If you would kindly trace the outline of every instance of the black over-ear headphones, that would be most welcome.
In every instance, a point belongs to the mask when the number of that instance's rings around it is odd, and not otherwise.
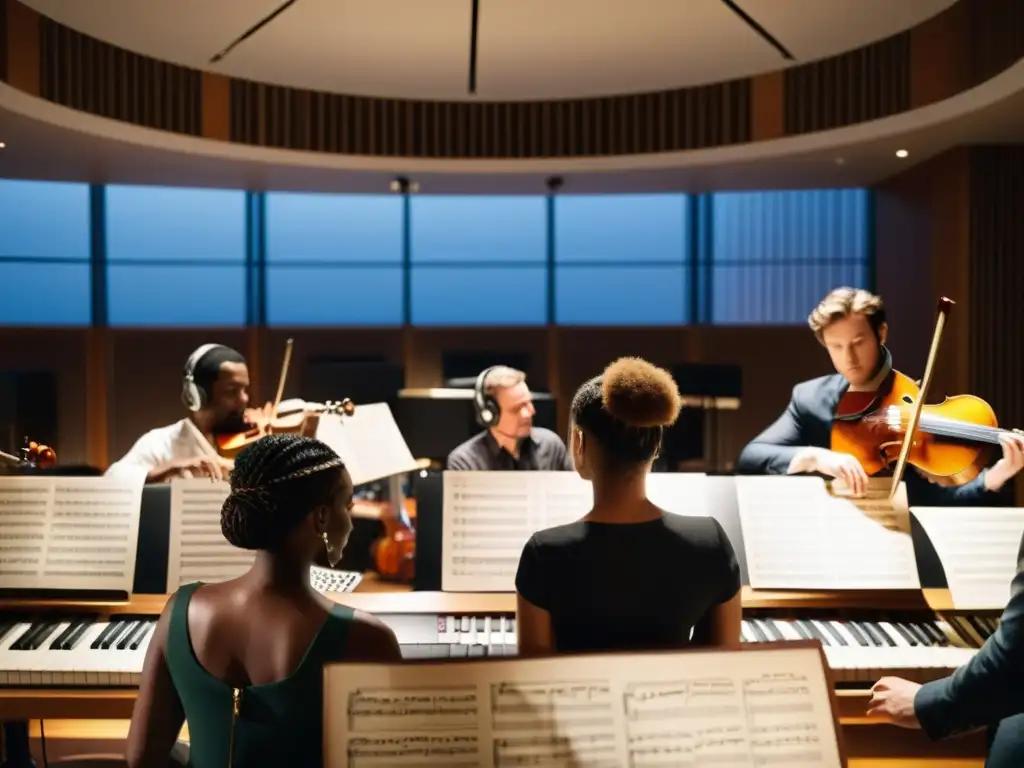
[[[479,425],[486,428],[492,428],[499,422],[501,413],[500,408],[495,398],[488,393],[485,388],[485,380],[488,375],[496,367],[492,366],[482,371],[477,378],[474,388],[473,402],[476,420]]]
[[[201,410],[206,404],[209,395],[204,388],[196,384],[194,380],[195,368],[206,353],[223,345],[215,344],[205,344],[196,349],[190,356],[186,362],[183,375],[183,383],[181,396],[182,402],[190,411],[195,412]]]

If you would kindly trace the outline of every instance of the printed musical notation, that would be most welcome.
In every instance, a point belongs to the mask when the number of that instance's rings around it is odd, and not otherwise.
[[[593,499],[591,485],[572,472],[444,472],[442,562],[442,590],[454,592],[512,592],[518,563],[523,547],[535,531],[579,520],[591,509]],[[708,512],[706,497],[706,475],[699,473],[656,473],[648,476],[647,489],[650,500],[670,512],[690,516],[706,516]]]
[[[387,403],[372,403],[358,406],[352,416],[325,414],[320,417],[316,437],[334,450],[344,461],[354,484],[358,485],[418,469],[417,465],[395,421]]]
[[[1018,569],[1018,553],[1024,529],[1024,508],[974,508],[952,507],[936,508],[914,507],[910,512],[922,525],[936,551],[945,573],[954,610],[1002,610],[1009,601],[1011,583]]]
[[[182,585],[198,581],[209,583],[221,582],[238,577],[250,568],[255,558],[254,552],[233,547],[224,537],[221,530],[221,508],[230,491],[228,483],[196,478],[172,481],[167,579],[167,593],[173,593]]]
[[[497,659],[460,663],[460,685],[452,685],[450,667],[429,663],[327,665],[325,672],[325,765],[329,768],[380,768],[395,766],[480,766],[487,768],[534,766],[583,766],[603,768],[644,768],[714,764],[742,768],[757,766],[838,768],[842,763],[836,736],[837,725],[820,648],[781,645],[751,650],[623,654],[542,659]]]
[[[758,477],[736,477],[737,498],[751,588],[760,589],[850,590],[893,589],[921,589],[910,533],[891,530],[859,509],[853,501],[829,495],[823,479],[815,477]]]
[[[95,477],[0,477],[0,588],[13,589],[65,590],[131,593],[134,579],[142,488],[142,481]]]

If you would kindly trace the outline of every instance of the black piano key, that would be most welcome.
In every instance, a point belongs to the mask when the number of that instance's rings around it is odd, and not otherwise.
[[[155,621],[147,621],[144,625],[140,634],[132,640],[129,646],[131,650],[136,650],[144,640],[149,633],[155,629]]]
[[[849,646],[845,638],[832,624],[831,621],[825,620],[821,620],[820,624],[835,640],[839,646]]]
[[[0,642],[2,642],[12,630],[16,627],[19,622],[15,619],[6,620],[0,621]]]
[[[117,650],[124,650],[126,649],[131,638],[141,627],[144,622],[137,620],[133,622],[130,622],[117,641],[115,646]]]
[[[825,636],[809,621],[801,619],[797,619],[795,623],[799,627],[803,627],[807,639],[814,639],[818,640],[824,645],[831,645],[829,639]]]
[[[890,638],[887,633],[883,632],[880,628],[876,627],[870,622],[860,622],[860,626],[874,642],[875,646],[883,646],[896,647],[895,641]]]
[[[63,645],[86,619],[78,618],[69,618],[68,625],[50,644],[49,648],[52,650],[57,650],[61,649]]]
[[[858,643],[860,646],[872,646],[873,644],[856,622],[850,621],[844,621],[843,626]]]
[[[932,639],[935,644],[941,646],[949,646],[949,638],[932,622],[922,622],[921,627]]]
[[[754,634],[758,642],[770,642],[769,638],[763,629],[754,621],[748,619],[748,624],[751,630]]]
[[[987,640],[992,634],[991,630],[987,627],[975,616],[966,616],[964,617],[981,637],[983,640]]]
[[[129,620],[121,620],[117,622],[115,630],[108,635],[100,644],[100,649],[104,650],[108,650],[127,629],[132,622]]]
[[[475,617],[473,621],[474,625],[474,629],[478,632],[483,632],[485,628],[485,617]]]
[[[94,621],[90,619],[82,621],[71,635],[65,639],[59,650],[74,650],[84,638],[88,629],[93,625]]]
[[[100,648],[101,643],[103,643],[110,634],[116,630],[120,622],[116,621],[111,621],[108,625],[93,641],[90,645],[90,648],[94,650]]]
[[[786,638],[770,619],[754,619],[753,622],[762,628],[765,634],[773,641],[781,641]]]
[[[909,631],[915,636],[920,644],[926,646],[931,646],[935,644],[930,635],[924,631],[921,627],[914,623],[910,622],[901,622],[901,626],[905,627]]]
[[[29,634],[23,636],[17,641],[16,646],[12,646],[12,650],[37,650],[56,630],[59,626],[60,622],[48,620],[39,623],[33,627]]]
[[[25,629],[21,633],[12,643],[9,649],[12,650],[23,650],[22,646],[26,639],[27,639],[34,635],[39,629],[39,625],[33,622]]]

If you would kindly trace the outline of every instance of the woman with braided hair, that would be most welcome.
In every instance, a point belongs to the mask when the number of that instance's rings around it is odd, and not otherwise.
[[[222,506],[222,533],[232,545],[257,552],[252,568],[241,577],[223,583],[183,585],[169,601],[158,622],[145,662],[129,735],[127,757],[131,767],[165,765],[184,721],[189,722],[191,767],[322,766],[322,671],[324,664],[340,660],[393,662],[402,659],[394,633],[376,618],[330,601],[310,588],[309,567],[322,553],[333,567],[340,559],[351,530],[352,481],[339,456],[321,441],[294,435],[269,435],[239,453],[231,477],[231,493]]]
[[[684,647],[694,642],[718,645],[738,644],[741,633],[740,575],[735,553],[721,525],[712,517],[688,517],[664,512],[646,497],[646,477],[661,446],[663,429],[675,422],[682,405],[676,382],[668,372],[637,358],[620,358],[578,389],[570,408],[570,450],[576,471],[593,486],[593,507],[583,520],[534,533],[522,552],[516,578],[518,651],[524,656],[566,652],[667,649]]]

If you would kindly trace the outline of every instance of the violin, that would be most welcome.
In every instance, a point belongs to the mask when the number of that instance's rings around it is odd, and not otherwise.
[[[967,394],[948,397],[938,404],[924,404],[945,320],[954,303],[949,298],[941,298],[939,305],[935,334],[924,377],[920,386],[909,377],[893,368],[877,392],[848,392],[843,395],[835,411],[831,432],[831,450],[856,456],[869,476],[877,474],[897,463],[897,475],[894,479],[894,491],[904,466],[908,463],[930,476],[931,481],[944,485],[962,485],[977,477],[987,465],[1001,434],[1013,431],[1000,428],[993,408],[982,398]]]
[[[24,445],[16,456],[0,451],[0,459],[10,464],[21,467],[26,467],[34,469],[48,469],[55,466],[57,458],[54,449],[46,445],[35,442],[25,437]]]
[[[276,414],[271,415],[270,419],[261,424],[252,411],[247,411],[247,419],[252,427],[245,432],[215,436],[217,453],[224,458],[234,458],[243,449],[265,435],[275,433],[291,433],[314,437],[320,416],[327,414],[340,414],[351,416],[355,411],[355,404],[348,398],[338,401],[329,401],[323,404],[309,402],[296,398],[281,402],[278,406]]]

